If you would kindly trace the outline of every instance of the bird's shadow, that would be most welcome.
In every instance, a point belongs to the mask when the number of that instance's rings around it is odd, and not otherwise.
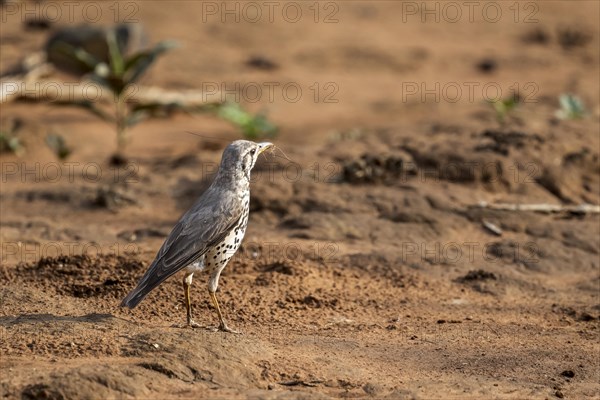
[[[32,324],[54,322],[81,323],[94,323],[105,322],[117,318],[111,314],[105,314],[93,313],[80,316],[61,316],[45,313],[39,313],[37,314],[23,314],[16,316],[4,316],[0,317],[0,326],[7,328],[19,325],[28,324]]]

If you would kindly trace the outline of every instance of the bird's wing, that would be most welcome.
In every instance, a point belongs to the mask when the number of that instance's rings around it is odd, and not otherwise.
[[[238,199],[230,193],[216,192],[210,188],[196,203],[189,211],[184,214],[169,235],[159,250],[155,259],[136,287],[123,301],[121,305],[133,308],[153,289],[168,278],[199,258],[212,246],[222,241],[229,232],[240,220],[242,213],[242,207]]]

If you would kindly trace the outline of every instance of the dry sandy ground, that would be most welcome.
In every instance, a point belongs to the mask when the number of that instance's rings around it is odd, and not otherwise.
[[[304,13],[294,24],[289,3],[277,3],[272,22],[239,4],[240,22],[222,18],[221,2],[121,2],[119,20],[135,18],[144,23],[153,41],[170,38],[182,44],[160,61],[143,82],[173,90],[200,89],[214,83],[264,86],[266,81],[303,89],[299,100],[276,88],[272,102],[266,90],[255,104],[241,96],[250,110],[265,109],[282,130],[275,141],[294,163],[278,157],[265,157],[255,169],[250,224],[243,247],[225,271],[218,291],[227,320],[244,335],[183,328],[184,310],[180,276],[165,283],[132,312],[117,305],[143,272],[178,217],[205,188],[227,142],[240,136],[231,126],[207,116],[182,116],[137,125],[128,151],[132,163],[118,170],[106,163],[115,146],[112,128],[79,111],[28,102],[2,106],[2,123],[22,120],[21,138],[28,150],[21,158],[2,153],[0,308],[0,394],[5,398],[262,398],[266,399],[335,398],[599,398],[600,227],[598,215],[489,210],[474,206],[480,203],[600,204],[599,3],[594,1],[476,2],[473,9],[461,6],[460,18],[443,2],[425,3],[435,14],[424,14],[421,2],[367,1],[296,3]],[[12,8],[2,16],[0,70],[5,70],[26,54],[41,47],[48,32],[23,28],[24,12]],[[115,20],[113,3],[103,3],[97,23],[82,8],[92,2],[76,3],[72,22],[61,2],[41,2],[62,6],[63,13],[53,27],[84,21],[107,25]],[[485,100],[499,90],[504,98],[517,88],[524,101],[502,126]],[[580,95],[589,112],[584,120],[564,121],[554,117],[561,92]],[[206,293],[204,276],[198,276],[193,287],[195,319],[209,328],[217,323]],[[48,132],[60,132],[74,149],[68,165],[58,163],[43,142]],[[247,65],[248,58],[260,56],[277,64],[268,70]],[[501,237],[482,227],[486,221],[502,229]],[[213,139],[189,135],[189,130]]]

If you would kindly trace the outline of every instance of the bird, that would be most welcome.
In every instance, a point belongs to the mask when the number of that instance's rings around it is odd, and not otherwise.
[[[219,168],[211,184],[181,217],[157,252],[156,256],[134,289],[123,300],[120,306],[134,308],[154,289],[168,278],[184,269],[183,286],[186,308],[187,326],[194,328],[202,327],[193,320],[190,291],[194,273],[205,270],[209,273],[208,292],[219,319],[218,330],[233,333],[240,333],[228,327],[222,314],[216,294],[221,273],[240,246],[248,225],[250,194],[250,184],[251,172],[260,154],[275,146],[269,142],[257,143],[245,140],[236,140],[229,144],[224,150]]]

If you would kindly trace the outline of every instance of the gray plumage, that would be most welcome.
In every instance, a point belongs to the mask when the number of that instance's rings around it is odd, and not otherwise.
[[[189,288],[193,272],[201,270],[208,266],[211,277],[209,284],[209,293],[214,296],[220,273],[239,246],[244,235],[248,218],[250,173],[259,154],[273,144],[269,143],[254,143],[249,141],[239,140],[228,145],[223,154],[219,169],[210,187],[203,193],[189,210],[183,215],[167,237],[147,271],[140,280],[136,288],[127,295],[120,305],[132,308],[137,306],[147,294],[171,276],[184,269],[189,272],[183,286],[187,286],[186,300],[189,304]],[[223,320],[215,297],[212,298],[221,320],[221,328],[227,328]],[[191,314],[191,307],[188,303],[188,324],[192,325]]]

